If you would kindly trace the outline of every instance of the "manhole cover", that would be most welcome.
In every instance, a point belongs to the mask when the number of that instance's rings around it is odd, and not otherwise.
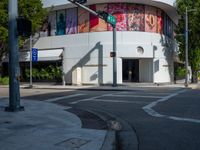
[[[74,148],[79,148],[84,145],[90,142],[91,141],[83,139],[77,138],[73,138],[66,140],[56,144],[54,145],[67,147]]]

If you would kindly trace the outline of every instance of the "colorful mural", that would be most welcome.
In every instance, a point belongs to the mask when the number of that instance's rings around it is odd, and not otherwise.
[[[56,13],[50,13],[49,17],[48,18],[48,29],[50,32],[51,33],[47,33],[51,36],[55,36],[56,34]]]
[[[80,8],[78,8],[78,32],[80,33],[89,32],[89,13],[87,11]]]
[[[163,15],[162,10],[158,9],[157,14],[157,33],[158,33],[162,34],[163,32],[163,17],[162,13]]]
[[[77,8],[72,8],[74,9],[68,9],[66,12],[66,34],[73,34],[77,33],[77,24],[78,26],[77,18]]]
[[[145,7],[143,5],[131,4],[127,6],[127,10],[128,10],[127,14],[128,20],[128,31],[144,31],[145,29]]]
[[[116,27],[117,31],[141,31],[158,33],[166,35],[169,37],[173,37],[173,33],[174,27],[172,20],[168,16],[168,15],[158,8],[151,6],[138,4],[122,3],[110,3],[108,4],[97,4],[89,6],[92,9],[96,11],[105,11],[113,15],[117,18],[117,22]],[[45,32],[43,28],[44,36],[52,36],[57,35],[72,34],[90,32],[112,31],[112,25],[108,24],[103,20],[95,16],[80,8],[73,8],[65,10],[61,10],[50,13],[48,21],[45,25]]]
[[[103,20],[91,14],[90,15],[90,32],[94,32],[107,31],[107,23]],[[91,5],[90,8],[95,11],[107,11],[107,4],[100,4],[96,5]]]
[[[149,6],[145,6],[145,31],[148,32],[156,32],[157,30],[157,9],[155,7]]]
[[[126,4],[118,3],[116,4],[108,4],[108,12],[117,18],[116,30],[119,31],[126,31],[127,29],[127,15],[126,17],[127,11],[126,13],[127,7],[126,7],[127,5]],[[113,30],[112,29],[112,27],[109,23],[108,28],[109,31]]]
[[[57,28],[56,32],[56,35],[65,35],[66,22],[65,24],[66,21],[65,18],[66,20],[65,15],[65,10],[60,10],[62,11],[57,11],[57,17],[56,21],[57,19],[56,23],[57,21],[56,25],[57,23],[56,28],[57,26],[56,30]]]

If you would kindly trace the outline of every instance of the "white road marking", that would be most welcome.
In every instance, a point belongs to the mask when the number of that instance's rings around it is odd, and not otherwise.
[[[119,97],[134,97],[147,98],[163,98],[163,96],[150,96],[146,95],[148,96],[140,95],[119,95],[117,94],[113,95],[115,94],[111,94],[108,96]]]
[[[89,101],[100,98],[102,97],[112,95],[110,94],[104,94],[106,95],[102,95],[94,97],[89,98],[76,101],[69,103],[72,104],[76,104],[80,102]]]
[[[124,92],[122,93],[121,91],[121,94],[131,94],[129,95],[134,94],[142,94],[149,95],[147,94],[154,95],[168,95],[172,93],[166,93],[168,92],[164,93],[158,93],[152,92],[148,92],[142,93],[144,92],[140,93],[142,92],[138,93],[140,92]]]
[[[119,100],[115,100],[101,99],[86,99],[83,101],[89,101],[102,102],[107,102],[120,103],[126,103],[133,104],[131,103],[138,104],[146,104],[149,102],[139,101],[131,101]]]
[[[172,116],[164,115],[159,113],[154,110],[153,111],[153,107],[155,107],[158,103],[166,101],[173,97],[177,96],[178,94],[183,93],[188,90],[182,90],[180,91],[179,91],[175,93],[169,95],[160,99],[149,104],[143,107],[143,110],[148,114],[154,117],[165,118],[166,118],[178,121],[184,121],[196,123],[200,123],[200,120],[198,119],[185,118]]]
[[[75,95],[71,95],[60,97],[54,98],[46,100],[44,101],[49,102],[53,102],[64,99],[77,97],[80,96],[87,95],[85,94],[73,94]]]

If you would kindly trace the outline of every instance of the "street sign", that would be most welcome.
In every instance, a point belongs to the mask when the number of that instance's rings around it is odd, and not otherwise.
[[[108,14],[107,21],[109,23],[115,26],[117,22],[116,18],[112,15],[110,14]]]
[[[99,11],[97,12],[100,18],[101,18],[110,24],[114,26],[115,26],[117,21],[115,17],[112,15],[104,11]]]
[[[32,48],[32,62],[37,62],[38,60],[38,49],[36,48]]]

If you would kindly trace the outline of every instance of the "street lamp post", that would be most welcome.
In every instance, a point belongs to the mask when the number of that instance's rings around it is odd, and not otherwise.
[[[188,87],[188,10],[186,6],[185,19],[185,68],[186,72],[185,77],[185,87]]]
[[[188,35],[189,30],[188,29],[188,21],[189,23],[188,18],[188,14],[189,12],[193,12],[197,10],[195,9],[189,9],[189,11],[187,7],[186,6],[185,17],[185,68],[186,72],[185,77],[185,87],[188,87],[189,81],[189,76],[188,63],[189,65],[188,60],[188,44],[189,46],[188,40],[189,36]]]

